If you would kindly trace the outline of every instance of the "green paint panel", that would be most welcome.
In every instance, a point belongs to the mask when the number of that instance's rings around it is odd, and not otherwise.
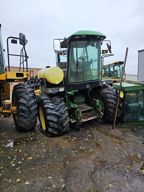
[[[131,82],[123,82],[122,85],[122,90],[125,91],[133,91],[140,90],[144,90],[144,84]],[[120,83],[115,83],[113,84],[114,88],[115,88],[119,90],[120,88]]]
[[[80,91],[78,90],[73,90],[66,93],[69,95],[73,95],[74,97],[75,93],[77,93]]]

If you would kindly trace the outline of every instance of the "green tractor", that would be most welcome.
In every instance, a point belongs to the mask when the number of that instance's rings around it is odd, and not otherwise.
[[[41,93],[38,98],[39,102],[38,109],[39,118],[40,122],[40,128],[43,133],[47,135],[56,136],[61,135],[67,133],[70,129],[70,125],[79,126],[81,123],[96,119],[102,121],[111,123],[113,120],[115,112],[115,108],[117,100],[117,95],[115,90],[113,89],[111,80],[102,80],[102,62],[101,58],[102,52],[101,48],[103,41],[105,41],[106,36],[100,32],[92,31],[78,31],[69,37],[64,39],[55,39],[54,44],[55,51],[57,58],[57,67],[47,68],[39,72],[38,76],[41,80]],[[108,49],[110,50],[112,46],[108,45]]]
[[[118,61],[105,65],[103,65],[103,79],[110,79],[114,82],[113,83],[120,81],[122,77],[123,68],[124,62],[122,61]],[[124,77],[123,80],[125,79]],[[125,74],[124,75],[125,77]]]
[[[119,92],[120,100],[120,104],[122,105],[121,110],[121,115],[120,122],[123,123],[129,123],[140,124],[144,125],[144,84],[139,82],[126,81],[122,83],[122,86],[120,86],[120,83],[114,83],[113,85],[118,92]]]

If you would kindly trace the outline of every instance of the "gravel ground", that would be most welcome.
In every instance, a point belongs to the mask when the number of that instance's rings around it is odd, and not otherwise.
[[[47,137],[41,134],[38,130],[28,133],[16,133],[12,118],[8,119],[0,119],[0,191],[3,192],[42,192],[46,191],[55,192],[144,192],[144,143],[142,135],[138,129],[134,128],[135,133],[128,129],[120,128],[112,130],[110,125],[100,125],[94,122],[84,124],[79,131],[73,130],[67,135],[59,137]]]

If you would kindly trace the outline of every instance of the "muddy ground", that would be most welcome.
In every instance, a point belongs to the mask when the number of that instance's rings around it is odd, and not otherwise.
[[[110,125],[100,125],[93,122],[83,125],[80,131],[73,130],[68,134],[64,136],[54,138],[50,138],[45,136],[39,132],[38,127],[35,131],[28,133],[16,133],[12,119],[0,119],[0,192],[14,192],[12,191],[21,192],[42,192],[46,191],[55,192],[144,192],[144,143],[142,133],[144,133],[144,129],[134,129],[135,132],[123,128],[119,128],[112,130]]]

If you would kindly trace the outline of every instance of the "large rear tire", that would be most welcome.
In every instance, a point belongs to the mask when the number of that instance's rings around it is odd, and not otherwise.
[[[51,98],[46,95],[42,95],[39,99],[39,113],[40,127],[40,131],[48,136],[59,136],[65,134],[69,132],[69,120],[68,111],[66,106],[62,98],[57,97]]]
[[[37,121],[37,104],[36,97],[32,88],[28,85],[24,83],[23,84],[19,84],[14,86],[12,96],[12,103],[15,107],[16,105],[16,113],[13,114],[13,117],[16,128],[17,131],[22,132],[27,132],[35,129],[35,128]]]

